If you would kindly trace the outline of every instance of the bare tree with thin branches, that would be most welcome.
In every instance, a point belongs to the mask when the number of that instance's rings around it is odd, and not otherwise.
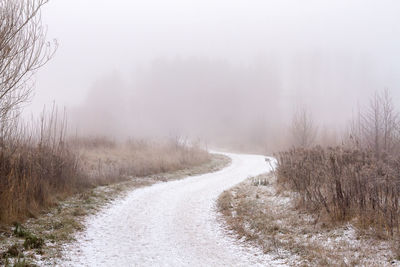
[[[317,136],[318,129],[314,122],[311,113],[307,109],[303,107],[297,111],[294,115],[292,120],[291,131],[294,146],[305,147],[309,147],[314,144]]]
[[[13,119],[13,115],[24,102],[28,101],[32,93],[34,83],[31,79],[37,70],[48,62],[53,56],[57,47],[57,42],[51,43],[46,41],[46,37],[47,29],[42,25],[41,14],[41,8],[50,0],[0,0],[0,120],[2,130],[8,122]]]
[[[399,118],[399,114],[395,109],[393,103],[392,98],[388,89],[385,89],[383,92],[375,94],[371,99],[369,106],[362,112],[360,112],[359,118],[360,130],[360,135],[359,139],[361,139],[364,147],[371,149],[375,152],[376,157],[379,158],[383,152],[392,153],[395,148],[399,138],[399,133],[398,131],[400,123]]]
[[[383,140],[382,145],[384,150],[390,153],[395,148],[396,140],[399,136],[398,137],[399,123],[400,125],[399,117],[399,113],[395,109],[392,98],[388,89],[386,88],[382,94],[381,98],[382,104],[383,128]]]

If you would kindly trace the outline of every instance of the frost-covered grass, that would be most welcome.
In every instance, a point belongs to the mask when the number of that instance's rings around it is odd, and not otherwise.
[[[228,191],[223,193],[218,200],[218,207],[228,225],[239,239],[243,239],[261,248],[265,252],[283,260],[290,266],[391,266],[400,264],[397,260],[398,255],[392,251],[393,240],[377,238],[368,231],[360,230],[353,222],[340,223],[333,225],[329,225],[320,220],[316,214],[311,214],[298,208],[296,193],[286,191],[278,186],[276,179],[273,175],[265,175],[249,179]],[[261,183],[256,181],[269,181]]]

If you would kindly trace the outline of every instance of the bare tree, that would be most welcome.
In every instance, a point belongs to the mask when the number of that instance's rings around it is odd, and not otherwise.
[[[360,149],[363,145],[362,140],[361,117],[361,112],[359,106],[356,115],[353,114],[353,118],[352,119],[348,125],[346,130],[346,134],[345,134],[343,139],[342,140],[342,144],[353,149]]]
[[[42,25],[41,16],[41,8],[50,0],[0,0],[0,117],[1,129],[7,121],[12,120],[12,116],[22,103],[28,101],[33,89],[33,83],[32,78],[36,71],[51,59],[57,47],[57,43],[55,40],[53,45],[46,41],[46,37],[47,29]]]
[[[361,130],[362,138],[367,146],[368,147],[374,150],[376,156],[379,157],[381,149],[382,129],[382,117],[381,110],[382,112],[381,100],[380,95],[376,92],[372,98],[371,97],[370,103],[368,107],[365,111],[361,113]]]
[[[396,148],[399,142],[399,129],[400,123],[399,118],[399,114],[395,109],[389,90],[385,89],[383,92],[374,94],[370,101],[369,105],[365,110],[359,111],[358,118],[355,122],[353,128],[358,130],[353,132],[354,138],[357,142],[360,148],[367,148],[373,150],[377,158],[379,158],[383,152],[392,153]]]
[[[399,120],[399,113],[395,109],[389,90],[386,88],[383,93],[381,97],[382,105],[383,127],[383,140],[382,142],[383,150],[391,153],[395,146],[396,140],[398,138]]]
[[[314,122],[312,117],[310,113],[307,109],[303,107],[294,114],[292,121],[291,132],[293,140],[293,144],[296,146],[305,147],[309,147],[314,144],[315,140],[317,136],[318,129]]]

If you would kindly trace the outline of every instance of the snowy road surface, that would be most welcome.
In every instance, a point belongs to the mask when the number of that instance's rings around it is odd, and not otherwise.
[[[231,154],[225,154],[232,158],[232,165],[218,172],[187,178],[183,180],[161,183],[145,188],[134,190],[122,199],[115,202],[95,216],[88,219],[86,231],[78,236],[78,242],[66,248],[66,260],[59,265],[64,266],[258,266],[280,265],[280,261],[274,261],[267,255],[263,255],[261,251],[246,245],[227,234],[218,218],[215,206],[216,199],[223,191],[252,176],[267,172],[269,169],[264,156]]]

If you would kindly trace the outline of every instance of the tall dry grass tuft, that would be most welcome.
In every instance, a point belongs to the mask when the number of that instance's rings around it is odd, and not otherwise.
[[[58,120],[57,113],[54,109],[48,116],[43,115],[39,123],[40,127],[36,128],[22,127],[18,125],[14,125],[11,130],[1,136],[0,155],[0,222],[11,222],[29,216],[33,216],[42,208],[52,204],[57,198],[70,194],[88,183],[86,181],[78,163],[78,158],[68,147],[65,141],[65,120]]]
[[[279,183],[288,187],[299,194],[299,206],[326,216],[332,221],[345,221],[355,219],[362,227],[374,229],[380,233],[384,233],[391,236],[400,234],[400,209],[399,205],[400,189],[400,157],[386,154],[377,159],[375,151],[348,149],[341,147],[324,149],[320,147],[309,149],[294,149],[279,154],[277,171]]]

